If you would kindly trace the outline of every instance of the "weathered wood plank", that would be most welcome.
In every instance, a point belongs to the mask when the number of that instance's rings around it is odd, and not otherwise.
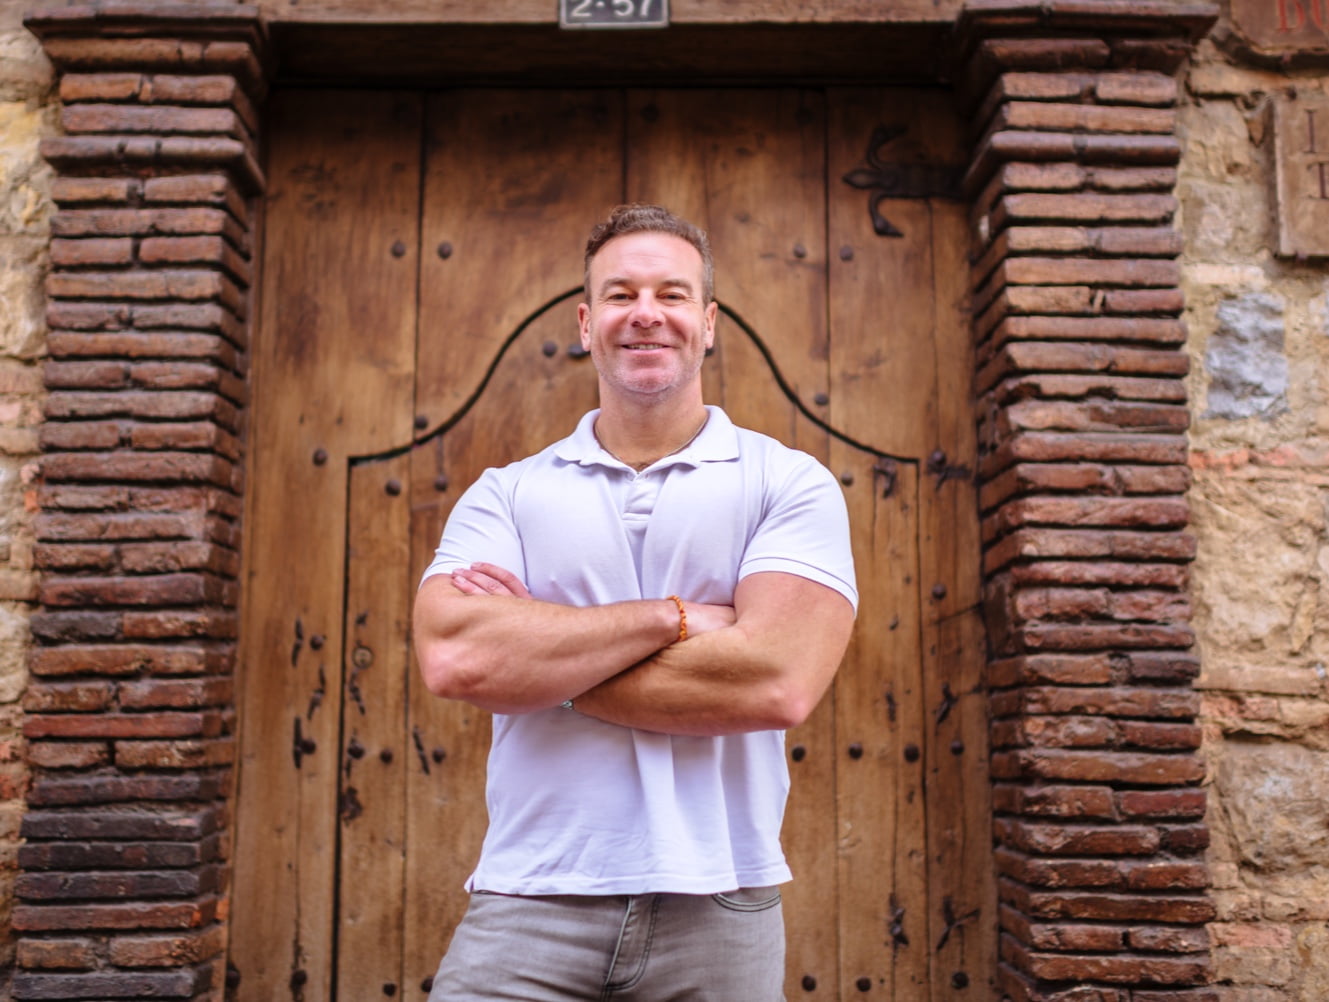
[[[866,537],[855,557],[862,599],[856,637],[837,692],[838,744],[858,749],[859,757],[845,761],[840,773],[841,882],[846,898],[842,910],[842,988],[885,990],[894,998],[912,998],[927,990],[926,814],[922,790],[925,722],[919,566],[919,455],[933,412],[931,225],[927,206],[915,200],[889,200],[880,209],[905,236],[878,236],[869,213],[869,194],[845,184],[844,175],[866,165],[870,137],[879,126],[904,127],[902,137],[880,151],[888,161],[906,157],[925,129],[914,92],[836,90],[829,93],[827,165],[831,320],[831,417],[836,429],[906,461],[896,463],[840,452],[853,482],[847,489],[852,515]]]
[[[402,953],[404,938],[402,901],[405,864],[406,776],[423,767],[406,722],[406,694],[409,660],[407,639],[413,586],[410,564],[410,508],[403,488],[409,472],[409,456],[397,456],[388,460],[353,466],[350,473],[347,540],[346,603],[341,664],[342,746],[340,753],[337,987],[339,998],[381,997],[387,984],[403,990]]]
[[[293,983],[305,998],[327,998],[332,990],[339,706],[337,647],[342,612],[347,464],[350,457],[409,437],[418,205],[419,98],[387,92],[339,94],[336,103],[318,92],[285,92],[274,97],[261,315],[254,350],[255,399],[249,459],[239,726],[241,742],[231,952],[251,997],[291,999]]]
[[[417,394],[428,437],[478,393],[491,364],[494,371],[471,407],[448,429],[411,451],[412,573],[417,577],[431,559],[452,504],[485,468],[517,460],[570,433],[580,416],[596,405],[596,380],[590,360],[568,353],[577,342],[576,296],[549,304],[582,283],[582,250],[590,226],[621,198],[622,159],[621,98],[615,95],[547,92],[481,92],[438,95],[430,103],[423,230],[427,252],[421,264],[421,316]],[[462,884],[474,867],[485,829],[484,779],[490,736],[490,715],[467,705],[440,700],[429,694],[412,666],[408,697],[409,734],[429,763],[407,774],[404,984],[412,992],[433,972],[467,903]],[[436,252],[443,241],[452,245],[446,258]]]
[[[716,91],[633,92],[628,100],[627,185],[630,200],[661,202],[707,230],[716,259],[717,298],[745,322],[768,349],[787,382],[810,409],[827,386],[824,214],[824,112],[820,93],[792,90]],[[812,976],[825,992],[835,989],[838,922],[834,846],[833,698],[828,698],[812,719],[789,735],[788,746],[800,750],[791,763],[792,791],[782,836],[795,880],[784,889],[788,942],[786,994],[803,993],[802,979]],[[722,405],[736,424],[766,433],[827,461],[827,434],[801,414],[781,390],[768,360],[741,325],[723,317],[717,329],[716,351],[705,364],[705,399]]]

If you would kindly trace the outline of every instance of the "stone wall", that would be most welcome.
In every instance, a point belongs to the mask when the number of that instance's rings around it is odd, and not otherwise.
[[[42,362],[46,342],[43,284],[46,271],[52,173],[38,153],[39,139],[54,132],[57,114],[51,69],[36,40],[20,23],[27,5],[19,0],[0,0],[0,997],[8,997],[8,982],[15,951],[10,921],[20,824],[28,776],[19,702],[26,686],[29,621],[37,591],[33,566],[33,494],[43,393]]]
[[[1191,374],[1192,526],[1199,545],[1192,578],[1209,783],[1210,862],[1218,917],[1211,927],[1217,988],[1221,1002],[1311,1002],[1329,998],[1329,646],[1329,277],[1329,260],[1285,260],[1272,253],[1276,244],[1271,100],[1289,87],[1329,91],[1329,68],[1277,71],[1225,52],[1222,26],[1201,46],[1188,73],[1180,128],[1185,145],[1180,182]]]

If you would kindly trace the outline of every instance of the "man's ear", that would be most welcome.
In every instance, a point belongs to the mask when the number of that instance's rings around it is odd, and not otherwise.
[[[580,342],[583,349],[589,352],[590,348],[590,306],[586,303],[580,303],[578,306],[578,318]]]
[[[705,346],[708,349],[712,348],[715,335],[715,325],[718,312],[718,303],[713,299],[707,306],[704,314],[706,327]]]

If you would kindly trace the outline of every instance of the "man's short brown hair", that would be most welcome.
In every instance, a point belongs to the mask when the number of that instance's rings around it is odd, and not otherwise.
[[[703,230],[659,205],[635,203],[618,206],[612,210],[608,218],[593,228],[586,246],[584,261],[584,291],[587,301],[591,302],[590,271],[592,259],[608,241],[616,237],[634,233],[663,233],[679,237],[693,246],[700,254],[703,266],[702,304],[708,304],[714,299],[714,265],[708,237]]]

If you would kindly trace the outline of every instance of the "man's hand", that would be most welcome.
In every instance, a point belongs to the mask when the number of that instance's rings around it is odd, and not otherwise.
[[[496,595],[527,599],[531,596],[524,583],[513,573],[497,565],[485,562],[475,562],[470,567],[456,570],[451,575],[453,584],[465,595]]]

